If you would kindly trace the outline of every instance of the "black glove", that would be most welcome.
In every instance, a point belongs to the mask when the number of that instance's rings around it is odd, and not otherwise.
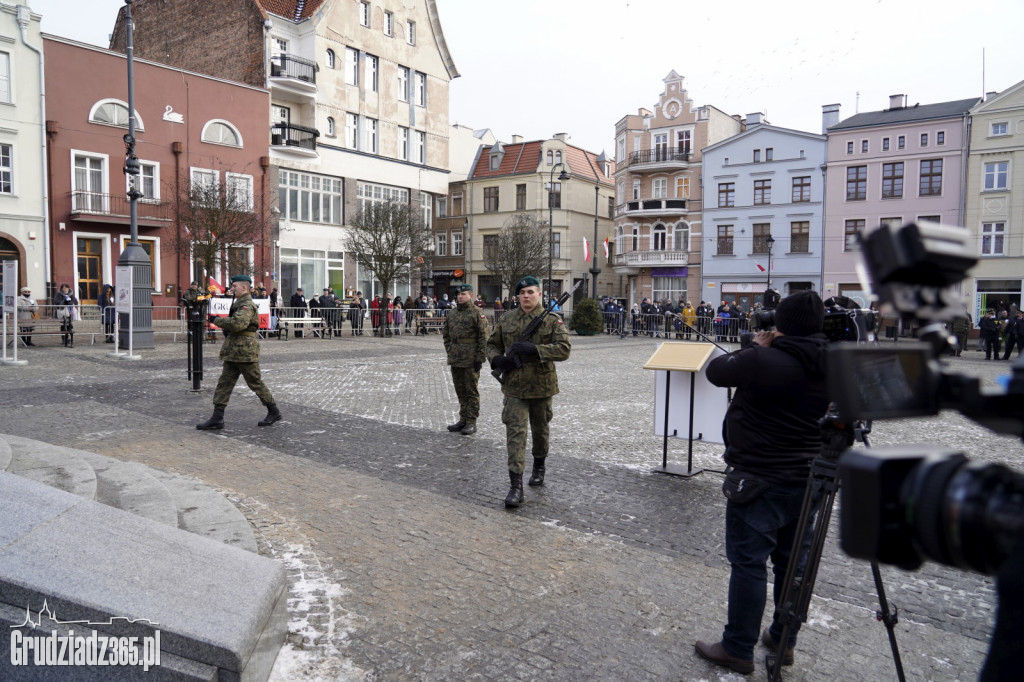
[[[513,369],[516,367],[514,360],[504,355],[493,357],[490,362],[493,369],[504,371],[508,371]]]
[[[473,369],[478,372],[480,371],[482,367],[482,363],[478,361],[473,364]]]
[[[518,341],[513,343],[509,349],[510,353],[520,356],[522,358],[526,358],[532,356],[539,356],[538,350],[534,344],[526,341]]]

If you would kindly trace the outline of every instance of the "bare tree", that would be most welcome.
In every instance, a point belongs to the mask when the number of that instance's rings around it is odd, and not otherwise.
[[[515,214],[506,221],[493,248],[485,248],[484,257],[484,267],[499,278],[503,288],[511,292],[518,281],[529,274],[535,276],[547,270],[550,245],[550,237],[548,229],[537,224],[534,218],[527,214]]]
[[[346,244],[346,248],[360,267],[368,271],[380,282],[384,292],[390,292],[393,284],[405,283],[410,280],[413,264],[421,264],[428,255],[433,236],[408,204],[395,201],[368,203],[350,223]]]
[[[214,183],[193,182],[183,191],[175,209],[180,229],[176,231],[171,240],[172,249],[180,256],[191,256],[202,272],[202,281],[205,285],[219,263],[229,274],[252,274],[252,264],[246,259],[233,259],[230,247],[245,245],[260,245],[266,224],[263,216],[254,211],[251,189]]]

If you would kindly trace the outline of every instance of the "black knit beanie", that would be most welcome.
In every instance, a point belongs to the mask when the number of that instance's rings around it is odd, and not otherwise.
[[[780,301],[775,312],[775,326],[779,331],[788,336],[807,336],[822,332],[824,319],[824,305],[818,294],[813,291],[801,291],[789,295]]]

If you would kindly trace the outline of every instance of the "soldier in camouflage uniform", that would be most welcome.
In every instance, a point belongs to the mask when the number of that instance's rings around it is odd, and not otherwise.
[[[213,318],[212,323],[225,331],[227,335],[218,357],[223,363],[223,369],[214,394],[214,414],[209,420],[196,426],[200,430],[218,430],[224,427],[223,415],[238,377],[242,376],[249,387],[259,398],[268,411],[266,417],[258,422],[258,426],[268,426],[281,419],[281,414],[275,403],[271,393],[262,380],[259,362],[259,346],[256,334],[259,327],[259,316],[250,292],[252,281],[247,275],[237,275],[231,278],[231,289],[235,297],[228,316]]]
[[[442,329],[442,336],[456,392],[460,406],[459,420],[446,428],[450,431],[470,435],[476,432],[476,421],[479,415],[480,403],[478,386],[479,374],[484,360],[489,327],[486,317],[472,302],[473,286],[467,284],[456,287],[456,309],[449,312]]]
[[[518,282],[514,290],[519,306],[501,317],[488,341],[486,353],[491,367],[506,372],[502,392],[505,396],[502,417],[506,430],[509,474],[511,486],[504,505],[509,508],[519,507],[523,500],[522,480],[525,464],[527,428],[532,432],[533,469],[529,486],[543,485],[549,442],[549,423],[552,417],[552,396],[559,392],[555,362],[565,360],[570,356],[571,344],[562,319],[556,314],[549,314],[529,340],[518,341],[519,337],[532,320],[543,313],[540,284],[536,277],[528,276]],[[521,360],[523,366],[516,368],[513,356]]]

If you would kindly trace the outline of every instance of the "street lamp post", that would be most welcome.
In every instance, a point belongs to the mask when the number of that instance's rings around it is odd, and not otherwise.
[[[600,186],[595,183],[595,202],[594,225],[594,240],[591,249],[591,265],[590,272],[592,276],[592,298],[597,299],[597,277],[601,270],[598,266],[597,259],[597,254],[599,218],[598,216],[599,208],[599,192]]]
[[[570,177],[566,171],[564,163],[560,162],[552,166],[549,175],[549,184],[548,188],[549,194],[549,247],[548,270],[548,278],[546,290],[549,300],[549,304],[554,301],[552,296],[553,290],[553,219],[554,197],[554,171],[561,166],[562,170],[558,177],[559,182],[569,181]]]
[[[766,287],[765,296],[763,297],[763,301],[767,301],[767,294],[771,287],[772,248],[775,241],[773,237],[769,234],[765,241],[766,241],[768,252],[767,284]]]

